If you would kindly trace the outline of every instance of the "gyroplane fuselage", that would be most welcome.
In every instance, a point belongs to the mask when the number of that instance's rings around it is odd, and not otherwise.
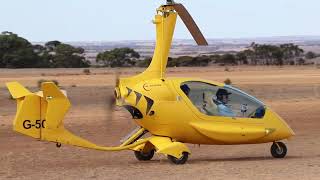
[[[244,144],[273,142],[291,137],[294,133],[282,118],[279,116],[263,103],[254,97],[234,87],[220,83],[191,78],[168,78],[164,79],[158,79],[142,82],[138,84],[131,89],[128,87],[122,87],[126,94],[126,104],[124,106],[131,114],[136,123],[147,130],[153,135],[170,137],[176,141],[195,144]],[[224,104],[219,96],[219,92],[227,92],[228,101]]]

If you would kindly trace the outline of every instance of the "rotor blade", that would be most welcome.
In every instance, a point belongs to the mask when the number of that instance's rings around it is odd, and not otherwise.
[[[205,38],[201,32],[199,28],[192,17],[187,10],[182,4],[173,4],[173,6],[175,10],[178,14],[186,26],[196,42],[198,43],[196,44],[203,46],[207,46],[208,44],[208,43]]]

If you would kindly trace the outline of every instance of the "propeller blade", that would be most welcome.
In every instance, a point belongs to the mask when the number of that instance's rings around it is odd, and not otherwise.
[[[113,118],[114,114],[113,116],[115,109],[116,105],[115,104],[115,97],[111,94],[107,96],[105,107],[106,115],[106,119],[107,123],[109,123],[113,121]]]
[[[120,79],[120,73],[121,75],[119,67],[117,70],[116,68],[115,77],[115,87],[119,87]]]
[[[171,5],[173,6],[175,10],[178,14],[186,26],[196,42],[197,42],[198,45],[203,46],[207,46],[208,44],[208,43],[205,38],[201,32],[199,28],[192,17],[187,10],[182,4],[175,4]]]
[[[116,99],[113,89],[112,91],[108,93],[106,101],[106,107],[105,107],[107,115],[107,120],[108,122],[112,122],[114,115],[115,110],[116,112]],[[115,72],[115,87],[118,87],[120,82],[120,75],[121,73],[119,69],[116,69]]]

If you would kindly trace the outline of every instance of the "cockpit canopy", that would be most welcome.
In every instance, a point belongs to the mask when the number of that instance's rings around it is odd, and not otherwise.
[[[254,118],[263,118],[265,111],[265,105],[260,101],[254,97],[234,87],[227,85],[223,86],[219,86],[203,82],[197,81],[188,81],[182,83],[180,87],[192,103],[200,112],[205,114],[209,116],[220,116],[231,117]]]

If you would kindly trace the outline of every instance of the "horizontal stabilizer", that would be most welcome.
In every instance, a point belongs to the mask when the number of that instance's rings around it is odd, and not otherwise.
[[[16,82],[8,82],[10,83],[6,83],[6,85],[13,98],[16,99],[29,95],[33,94],[32,93],[22,85],[20,83]]]

